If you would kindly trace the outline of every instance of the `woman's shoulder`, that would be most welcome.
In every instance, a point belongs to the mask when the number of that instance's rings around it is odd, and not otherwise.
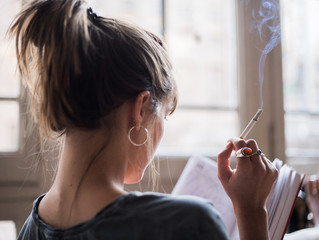
[[[133,192],[128,195],[129,201],[126,206],[130,206],[130,211],[135,211],[137,219],[142,218],[153,224],[160,223],[162,229],[170,228],[167,231],[174,232],[178,235],[183,237],[177,239],[228,239],[225,226],[219,214],[211,202],[195,196],[178,196],[167,194],[148,192],[143,193],[137,192]],[[187,238],[183,235],[183,231],[188,234]]]
[[[181,195],[179,196],[168,194],[149,192],[132,192],[127,195],[127,199],[123,200],[124,210],[127,206],[127,208],[134,209],[137,213],[142,211],[144,216],[148,214],[153,215],[170,218],[177,219],[183,219],[186,215],[189,220],[193,222],[197,220],[201,222],[208,222],[214,225],[223,225],[222,220],[218,212],[215,208],[212,203],[202,198],[194,196],[185,196]]]
[[[127,199],[130,204],[134,204],[137,207],[146,208],[150,207],[165,208],[170,209],[168,208],[173,208],[177,210],[184,210],[186,209],[200,211],[205,211],[213,212],[218,214],[212,203],[202,198],[194,196],[178,195],[174,195],[161,193],[151,192],[132,192],[127,195]]]
[[[145,236],[151,237],[149,239],[217,239],[228,239],[225,228],[217,212],[211,203],[201,198],[189,196],[174,196],[167,194],[148,192],[144,193],[140,192],[132,192],[123,195],[99,212],[93,219],[68,229],[54,229],[42,221],[37,214],[37,207],[43,195],[35,201],[33,210],[28,220],[20,233],[19,239],[45,239],[49,237],[63,237],[73,239],[80,237],[88,239],[98,239],[100,235],[105,239],[125,239],[129,236],[127,231],[134,231],[134,237],[131,239],[146,239]],[[37,238],[31,237],[36,235]]]

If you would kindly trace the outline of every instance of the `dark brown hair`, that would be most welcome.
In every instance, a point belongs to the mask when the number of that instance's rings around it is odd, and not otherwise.
[[[52,131],[63,133],[67,128],[74,127],[92,129],[100,127],[102,120],[126,101],[135,97],[142,91],[147,90],[151,93],[152,102],[155,108],[166,97],[172,97],[176,107],[176,87],[171,72],[172,68],[163,43],[157,36],[136,26],[118,20],[97,16],[89,10],[85,0],[36,0],[26,5],[24,9],[17,17],[9,31],[16,36],[16,44],[19,69],[26,85],[30,88],[32,94],[33,112],[45,136],[49,137]]]

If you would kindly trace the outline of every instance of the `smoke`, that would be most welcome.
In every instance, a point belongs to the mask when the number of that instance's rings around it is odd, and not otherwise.
[[[261,49],[261,55],[259,63],[259,71],[260,93],[260,98],[261,110],[263,107],[263,101],[262,90],[264,79],[264,70],[265,62],[267,54],[271,52],[273,48],[277,46],[281,39],[280,14],[280,8],[278,0],[261,0],[260,5],[258,11],[255,9],[253,9],[252,14],[253,22],[251,31],[257,30],[260,39],[265,45],[263,49]],[[249,0],[242,0],[245,5],[249,4]]]

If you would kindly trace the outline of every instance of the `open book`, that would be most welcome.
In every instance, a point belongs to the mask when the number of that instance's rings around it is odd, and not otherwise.
[[[235,217],[231,201],[225,192],[217,176],[217,163],[211,159],[200,156],[195,156],[190,158],[172,192],[173,195],[193,195],[201,197],[211,201],[219,212],[225,224],[231,239],[235,240],[239,239],[239,235]],[[279,171],[279,175],[267,199],[266,204],[268,212],[269,235],[271,240],[278,240],[282,239],[286,231],[293,207],[304,178],[304,174],[300,174],[287,165],[283,165],[282,161],[276,158],[273,162]]]

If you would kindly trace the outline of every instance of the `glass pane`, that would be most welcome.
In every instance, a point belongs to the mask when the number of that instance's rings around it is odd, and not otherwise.
[[[9,0],[11,1],[4,0],[0,0],[0,7],[1,11],[0,18],[0,71],[0,97],[18,97],[20,90],[19,76],[17,73],[17,66],[15,52],[15,47],[14,40],[10,40],[6,34],[7,30],[15,16],[18,12],[21,7],[21,0]]]
[[[18,150],[19,136],[19,105],[17,102],[13,101],[0,101],[0,133],[1,131],[0,138],[0,152],[13,152]]]
[[[315,151],[319,154],[318,148],[319,138],[319,116],[313,116],[305,114],[291,114],[287,113],[285,114],[286,134],[286,143],[289,148],[294,149],[298,148],[298,149]]]
[[[228,111],[217,111],[195,110],[188,110],[178,109],[169,119],[165,124],[165,130],[163,139],[158,153],[171,155],[182,154],[193,154],[198,152],[212,156],[216,155],[222,147],[226,146],[227,140],[234,136],[234,133],[238,132],[238,118],[236,112]]]
[[[151,31],[156,34],[160,35],[162,32],[161,22],[162,22],[161,12],[162,12],[161,4],[161,0],[107,0],[91,0],[90,2],[94,11],[99,15],[106,17],[120,18],[125,20],[132,21],[142,27]]]
[[[167,12],[167,22],[166,35],[169,49],[172,56],[179,88],[180,100],[180,104],[185,105],[215,105],[225,107],[237,107],[236,50],[236,37],[235,2],[230,0],[203,0],[199,1],[187,0],[172,0],[167,2],[166,10]]]
[[[282,34],[283,67],[284,89],[284,106],[286,111],[285,124],[287,152],[289,156],[304,155],[319,156],[318,146],[319,136],[319,75],[319,28],[316,26],[319,21],[319,1],[313,0],[284,0],[281,2]]]
[[[316,24],[319,22],[319,1],[315,0],[305,0],[301,1],[297,0],[282,0],[282,38],[283,60],[283,67],[285,102],[285,107],[287,111],[295,110],[300,111],[314,111],[319,112],[319,29]]]

